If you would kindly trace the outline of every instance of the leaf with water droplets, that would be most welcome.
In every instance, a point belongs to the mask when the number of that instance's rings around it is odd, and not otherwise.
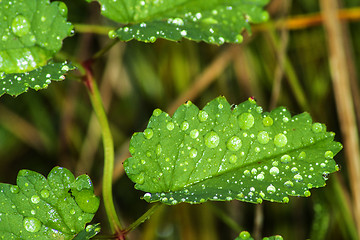
[[[40,174],[29,170],[21,170],[18,175],[17,180],[17,185],[13,185],[0,183],[0,239],[73,239],[75,235],[84,230],[89,234],[83,236],[87,236],[98,233],[99,226],[93,228],[89,227],[85,228],[86,223],[91,221],[99,206],[99,198],[94,195],[92,182],[86,174],[75,178],[69,170],[59,167],[55,167],[48,175],[47,179]],[[87,238],[78,238],[81,239],[89,239]]]
[[[29,88],[35,89],[36,91],[47,88],[49,84],[53,81],[61,81],[65,79],[65,74],[75,68],[72,64],[65,61],[66,62],[61,63],[57,63],[49,62],[46,66],[40,67],[32,71],[25,73],[0,74],[0,97],[4,94],[8,94],[13,96],[17,96],[22,93],[28,91]]]
[[[254,240],[254,239],[250,234],[248,231],[242,231],[239,235],[235,240]],[[279,235],[275,235],[275,236],[268,237],[264,237],[263,240],[283,240],[283,237]]]
[[[268,13],[261,9],[270,1],[266,0],[255,0],[251,1],[241,0],[231,0],[227,1],[219,0],[142,0],[129,1],[111,0],[97,0],[102,6],[102,14],[113,20],[126,25],[115,31],[111,31],[108,35],[112,38],[118,37],[120,40],[127,41],[133,39],[148,42],[154,42],[158,38],[162,38],[176,41],[185,38],[197,41],[204,41],[208,43],[221,44],[227,42],[238,43],[242,41],[242,37],[241,32],[245,29],[250,30],[250,23],[258,23],[268,20]]]
[[[100,224],[98,223],[99,224],[89,225],[78,234],[76,236],[73,240],[86,240],[90,239],[96,235],[100,232]]]
[[[48,62],[61,48],[63,39],[72,34],[72,24],[66,21],[67,15],[67,6],[62,2],[55,2],[49,3],[49,0],[4,0],[0,2],[0,43],[0,95],[7,92],[14,95],[24,92],[28,87],[34,85],[32,83],[23,81],[15,84],[6,85],[12,81],[14,75],[20,79],[25,79],[27,75],[37,69],[42,71],[44,75],[51,74],[55,71]],[[32,88],[39,89],[44,88],[52,78],[45,78],[37,80],[42,84],[35,84]]]
[[[210,101],[201,111],[194,105],[190,101],[179,107],[172,117],[158,109],[154,111],[144,132],[136,133],[132,137],[129,150],[132,156],[123,163],[128,177],[135,183],[135,188],[146,192],[143,198],[149,202],[161,201],[167,204],[175,204],[180,202],[199,203],[209,200],[219,200],[223,201],[235,199],[255,203],[260,203],[264,200],[287,203],[290,196],[310,196],[310,189],[324,186],[328,175],[339,170],[333,158],[342,148],[341,144],[334,141],[334,133],[326,131],[325,125],[320,123],[313,123],[309,114],[303,113],[292,117],[285,108],[280,107],[270,112],[263,112],[262,108],[251,98],[237,106],[231,106],[223,96]]]

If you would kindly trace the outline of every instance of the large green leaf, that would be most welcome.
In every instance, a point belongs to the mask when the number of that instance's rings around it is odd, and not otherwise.
[[[55,167],[49,174],[47,179],[43,176],[35,172],[27,170],[21,170],[18,175],[17,180],[17,185],[0,184],[0,239],[7,239],[73,239],[75,235],[83,230],[86,224],[91,221],[99,206],[99,199],[94,195],[92,182],[87,175],[81,175],[75,179],[73,175],[69,170],[59,167]]]
[[[49,0],[0,0],[0,96],[5,93],[8,93],[15,96],[26,91],[29,87],[38,90],[47,87],[51,80],[61,80],[65,72],[63,66],[67,63],[48,63],[55,53],[60,50],[64,38],[72,34],[72,24],[66,21],[67,13],[67,6],[62,2],[52,2],[50,5]],[[74,68],[68,67],[68,71]]]
[[[49,62],[46,66],[40,67],[34,70],[27,73],[18,73],[6,74],[0,75],[0,96],[6,93],[15,96],[27,91],[30,88],[37,90],[47,88],[51,81],[60,81],[65,79],[65,74],[69,71],[76,68],[70,63],[65,62],[61,63],[55,63]]]
[[[252,98],[237,106],[231,106],[224,97],[219,97],[206,105],[202,111],[190,102],[179,107],[172,118],[166,113],[156,108],[144,132],[134,134],[130,143],[130,152],[133,156],[124,162],[125,170],[130,179],[136,183],[135,188],[145,191],[144,199],[149,202],[161,201],[167,204],[175,204],[181,202],[198,203],[210,200],[230,200],[235,199],[255,203],[260,203],[264,200],[280,202],[289,202],[288,196],[310,196],[310,189],[324,186],[329,173],[337,171],[338,167],[332,157],[342,149],[341,144],[333,141],[334,133],[326,131],[325,125],[318,123],[313,123],[309,114],[304,113],[291,117],[290,113],[284,108],[280,107],[269,113],[264,111]]]
[[[101,4],[102,14],[113,20],[127,25],[115,31],[110,31],[109,36],[113,38],[117,37],[121,40],[127,41],[133,39],[148,42],[153,42],[158,38],[163,38],[171,40],[179,40],[184,37],[191,40],[200,41],[204,41],[210,43],[222,44],[225,42],[241,42],[242,38],[241,33],[245,28],[250,30],[250,22],[257,23],[268,20],[268,14],[262,9],[270,0],[180,0],[176,1],[172,0],[135,0],[131,1],[113,0],[98,0]]]

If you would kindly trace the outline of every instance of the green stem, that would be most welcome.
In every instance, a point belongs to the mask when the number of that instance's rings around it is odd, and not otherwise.
[[[125,235],[133,230],[148,219],[149,219],[152,214],[161,206],[163,207],[164,205],[160,203],[156,203],[146,212],[139,218],[134,222],[126,229],[123,231],[124,235]]]
[[[114,206],[113,200],[112,189],[112,181],[114,165],[114,147],[113,140],[106,114],[103,105],[102,101],[96,82],[93,78],[89,66],[85,62],[84,66],[87,73],[84,79],[85,84],[86,84],[91,102],[94,110],[97,116],[99,123],[101,127],[103,142],[104,152],[104,159],[103,182],[102,191],[104,204],[110,225],[112,231],[117,233],[121,232],[122,228]]]
[[[108,35],[108,32],[112,30],[114,30],[114,28],[109,26],[94,25],[84,24],[74,24],[74,29],[75,27],[76,32],[83,33],[91,33],[104,35]]]

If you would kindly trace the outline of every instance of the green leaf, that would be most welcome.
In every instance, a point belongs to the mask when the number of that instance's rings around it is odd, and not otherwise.
[[[40,67],[32,71],[25,73],[20,73],[6,74],[0,75],[0,96],[6,93],[15,96],[27,91],[30,88],[37,90],[47,88],[51,81],[61,81],[65,79],[65,74],[69,71],[76,68],[70,63],[65,62],[61,63],[54,63],[50,62],[47,66]]]
[[[227,42],[237,43],[242,41],[241,33],[245,28],[250,30],[250,23],[258,23],[268,20],[268,13],[262,9],[269,1],[267,0],[254,0],[250,1],[246,0],[180,0],[176,1],[170,0],[139,0],[129,1],[107,0],[98,0],[101,4],[102,14],[113,20],[127,25],[109,33],[110,38],[118,37],[121,40],[128,41],[132,39],[148,42],[153,42],[158,38],[162,38],[177,41],[184,37],[191,40],[220,44]]]
[[[38,173],[28,170],[21,170],[18,175],[17,180],[17,185],[12,185],[0,183],[0,238],[5,239],[73,239],[75,235],[84,229],[86,224],[91,221],[99,205],[99,199],[94,195],[92,182],[87,175],[81,175],[75,179],[73,175],[69,170],[60,167],[56,167],[52,169],[47,178]]]
[[[59,51],[62,45],[62,40],[66,37],[70,35],[72,31],[72,23],[66,22],[67,12],[67,6],[62,2],[53,2],[50,4],[48,0],[2,0],[0,3],[0,37],[0,71],[6,74],[15,73],[23,73],[31,71],[39,67],[46,65],[48,60],[52,58],[55,53]]]
[[[235,240],[254,240],[253,236],[252,238],[249,232],[247,231],[242,231],[239,235]],[[283,237],[279,235],[275,235],[275,236],[268,237],[264,237],[263,240],[283,240]]]
[[[100,224],[98,223],[99,224],[89,225],[84,229],[77,235],[76,236],[73,240],[86,240],[90,239],[96,235],[100,232]]]
[[[230,200],[235,199],[255,203],[260,203],[264,200],[288,203],[288,196],[310,196],[310,189],[324,186],[329,174],[339,170],[333,158],[342,148],[341,144],[333,141],[334,133],[326,131],[326,126],[320,123],[313,123],[309,114],[304,113],[291,117],[290,113],[284,108],[280,107],[269,113],[264,111],[252,98],[237,106],[231,106],[223,96],[210,101],[201,111],[194,105],[190,101],[179,107],[172,118],[166,113],[156,108],[144,132],[135,133],[131,139],[129,151],[133,155],[124,162],[125,170],[130,179],[136,183],[135,188],[145,191],[144,199],[149,202],[161,201],[167,204],[175,204],[180,202],[199,203],[209,200],[218,201]]]

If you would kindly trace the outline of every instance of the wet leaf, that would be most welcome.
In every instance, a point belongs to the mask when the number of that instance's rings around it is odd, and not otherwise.
[[[96,235],[100,232],[100,224],[95,224],[93,225],[89,225],[84,229],[77,235],[76,236],[73,240],[86,240],[90,239]]]
[[[6,74],[0,75],[0,96],[6,93],[13,96],[17,96],[22,93],[26,92],[30,88],[37,90],[47,88],[49,84],[53,81],[61,81],[65,79],[65,74],[69,71],[76,68],[70,63],[65,62],[61,63],[57,63],[49,62],[46,66],[40,67],[32,71],[25,73],[18,73]]]
[[[254,240],[254,239],[250,234],[248,231],[242,231],[239,235],[235,240]],[[283,237],[279,235],[275,235],[275,236],[268,237],[264,237],[263,240],[283,240]]]
[[[181,0],[177,1],[169,0],[140,0],[130,1],[108,0],[97,0],[101,5],[102,14],[113,20],[126,25],[115,31],[111,31],[109,35],[112,39],[117,37],[121,40],[126,41],[133,39],[148,42],[154,42],[157,38],[161,38],[178,41],[182,38],[198,41],[204,41],[209,43],[222,44],[226,42],[238,43],[242,41],[242,37],[241,32],[245,29],[250,30],[250,23],[258,23],[268,20],[268,14],[262,8],[270,1],[266,0],[230,0],[226,1],[220,0]]]
[[[0,238],[5,239],[73,239],[75,235],[83,230],[86,224],[91,221],[99,206],[99,199],[94,195],[92,182],[86,174],[75,178],[69,170],[59,167],[55,167],[49,174],[47,178],[38,173],[28,170],[21,170],[18,175],[17,180],[17,185],[13,185],[0,183]]]
[[[179,107],[172,117],[158,109],[154,111],[144,132],[136,133],[132,137],[129,150],[133,157],[127,159],[124,164],[125,170],[128,176],[135,183],[135,188],[146,192],[143,198],[149,202],[161,201],[167,204],[174,204],[182,202],[199,203],[209,200],[218,201],[224,201],[236,199],[253,203],[260,203],[264,200],[287,203],[290,196],[310,196],[310,189],[324,186],[329,174],[339,170],[333,158],[342,148],[341,144],[334,141],[334,133],[326,131],[326,125],[319,123],[313,123],[309,114],[303,113],[292,117],[285,108],[280,107],[269,113],[262,110],[252,98],[236,106],[231,106],[224,97],[219,97],[210,102],[201,111],[194,105],[190,101]]]

